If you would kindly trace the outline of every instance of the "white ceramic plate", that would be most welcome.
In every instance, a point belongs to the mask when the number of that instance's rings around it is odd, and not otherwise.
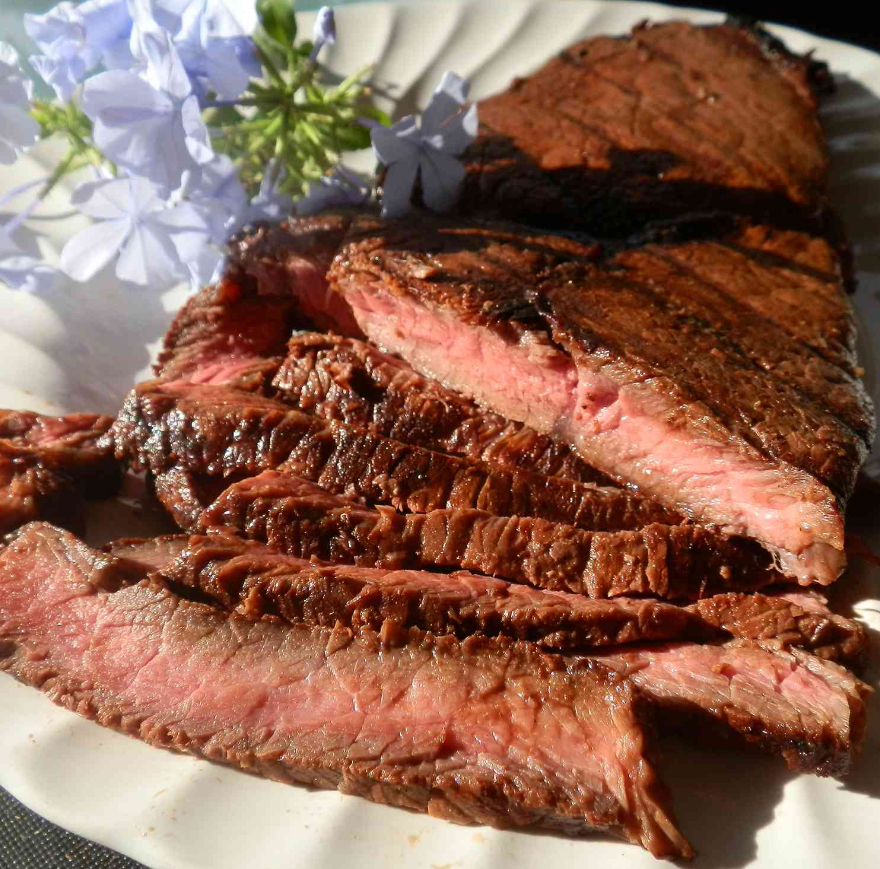
[[[0,677],[0,783],[36,811],[67,828],[119,850],[156,869],[319,869],[413,867],[436,869],[554,866],[648,867],[657,864],[636,847],[601,838],[578,841],[457,826],[343,796],[280,785],[197,760],[153,749],[56,708],[37,691]],[[877,829],[880,806],[880,710],[874,702],[873,723],[855,772],[846,783],[788,774],[779,761],[749,750],[722,750],[676,744],[665,745],[661,769],[674,790],[681,825],[702,854],[696,866],[876,869],[880,862]],[[330,65],[343,73],[378,59],[377,78],[397,84],[402,110],[424,103],[443,70],[451,69],[471,78],[475,98],[488,95],[574,40],[593,34],[626,32],[638,20],[683,17],[702,22],[718,21],[719,16],[640,2],[499,2],[348,6],[338,11],[339,44],[330,56]],[[97,410],[114,413],[127,388],[142,375],[184,290],[159,295],[120,284],[109,274],[86,285],[71,285],[40,299],[0,289],[0,405],[50,411]],[[824,109],[834,160],[833,194],[856,244],[860,284],[855,300],[862,325],[862,360],[876,396],[880,340],[880,55],[785,28],[776,29],[794,51],[816,50],[840,78],[839,94]],[[876,632],[880,627],[880,571],[857,561],[837,589]],[[34,221],[29,239],[51,259],[76,222]],[[0,192],[44,171],[52,151],[42,148],[12,171],[0,166]],[[105,508],[97,530],[105,538],[138,530],[137,516]],[[854,529],[880,549],[879,504],[870,516],[857,516]],[[68,203],[61,193],[43,211],[63,211]],[[877,656],[867,679],[878,682]],[[880,455],[871,466],[880,477]]]

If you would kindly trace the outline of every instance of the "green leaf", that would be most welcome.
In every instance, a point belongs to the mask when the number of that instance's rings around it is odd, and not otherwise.
[[[341,151],[358,150],[370,147],[371,142],[370,131],[366,128],[356,124],[340,124],[335,126],[332,132],[335,144],[337,150]]]
[[[358,106],[358,114],[362,117],[368,118],[376,121],[380,123],[384,126],[391,126],[392,120],[388,114],[371,104]]]
[[[293,47],[297,34],[297,27],[295,15],[295,0],[257,0],[256,9],[261,24],[266,33],[276,42],[287,50]]]

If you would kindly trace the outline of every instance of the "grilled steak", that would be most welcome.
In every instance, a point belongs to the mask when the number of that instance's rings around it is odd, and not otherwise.
[[[873,690],[840,666],[796,649],[785,650],[745,640],[735,640],[721,645],[684,643],[622,647],[593,656],[627,676],[654,702],[666,709],[678,730],[683,716],[700,724],[716,722],[763,747],[781,753],[792,769],[824,775],[844,776],[865,732],[865,701]]]
[[[731,24],[701,27],[681,21],[637,26],[628,38],[600,36],[575,44],[526,77],[516,79],[508,90],[479,103],[480,135],[464,156],[468,173],[461,209],[537,225],[586,229],[596,235],[626,235],[651,223],[698,212],[736,213],[792,225],[810,225],[824,207],[828,156],[818,120],[814,84],[831,82],[824,65],[791,54],[778,42],[768,50],[763,33]]]
[[[185,380],[198,383],[221,384],[251,391],[262,391],[276,372],[287,341],[295,324],[296,300],[288,296],[258,296],[253,289],[253,281],[228,277],[215,286],[206,287],[189,300],[174,318],[155,366],[156,375],[167,380]]]
[[[0,536],[24,523],[43,518],[64,526],[81,529],[83,525],[82,495],[93,498],[108,497],[117,491],[121,478],[120,467],[113,456],[111,445],[102,439],[112,422],[112,418],[86,414],[74,414],[64,417],[49,417],[26,411],[0,410]]]
[[[192,383],[142,383],[129,395],[112,430],[118,457],[130,458],[136,466],[160,474],[175,466],[210,475],[250,473],[282,466],[334,493],[354,493],[373,501],[386,502],[413,513],[442,508],[478,508],[500,515],[529,515],[598,530],[641,527],[652,522],[676,521],[673,514],[631,492],[582,484],[560,478],[550,478],[523,471],[508,471],[402,444],[350,426],[309,416],[273,401],[238,390]]]
[[[254,623],[172,594],[162,583],[148,581],[119,589],[113,561],[50,526],[32,524],[0,554],[0,666],[21,681],[42,689],[54,702],[153,744],[233,764],[278,780],[332,788],[456,821],[508,827],[537,826],[571,835],[602,828],[644,845],[656,855],[692,856],[663,803],[664,792],[644,754],[644,742],[630,685],[600,665],[543,654],[530,645],[474,636],[463,642],[413,631],[372,631]],[[48,631],[61,623],[64,632],[47,641]]]
[[[343,330],[346,335],[363,336],[343,301],[327,283],[325,275],[350,223],[353,215],[328,213],[301,219],[294,224],[260,226],[252,233],[236,240],[230,245],[233,261],[232,275],[238,280],[246,274],[246,282],[255,280],[261,295],[296,300],[298,317],[318,328]]]
[[[613,480],[588,465],[569,448],[528,427],[482,409],[466,397],[416,373],[406,362],[381,352],[366,342],[317,333],[295,334],[288,344],[288,353],[273,382],[280,398],[305,412],[365,428],[398,441],[511,468],[520,468],[558,477],[613,486]]]
[[[114,421],[111,417],[85,413],[76,413],[61,417],[51,417],[27,411],[0,410],[0,448],[6,457],[35,460],[46,470],[58,472],[83,484],[83,493],[87,497],[102,498],[114,495],[120,483],[120,467],[113,455],[111,444],[104,437]]]
[[[850,493],[874,428],[871,405],[842,370],[833,401],[823,401],[821,380],[810,395],[795,386],[797,378],[769,370],[763,359],[782,359],[780,352],[763,347],[754,328],[743,338],[739,324],[728,315],[737,307],[755,310],[748,298],[739,299],[736,286],[724,288],[730,297],[707,311],[692,291],[693,275],[654,286],[653,265],[622,259],[596,263],[595,248],[556,236],[535,235],[523,228],[455,223],[425,217],[389,222],[363,216],[356,220],[328,276],[350,304],[361,328],[379,347],[403,356],[417,370],[467,394],[496,411],[570,443],[593,466],[705,524],[716,524],[728,534],[753,537],[773,553],[784,572],[804,583],[834,581],[844,565],[842,507]],[[851,362],[852,316],[836,275],[810,272],[811,290],[792,320],[811,318],[824,329],[827,363],[835,353]],[[765,271],[772,286],[801,264],[738,246],[752,262],[754,281]],[[789,370],[800,362],[801,380],[822,369],[817,352],[791,336],[784,346]],[[851,419],[861,407],[862,435],[835,414],[845,404]],[[685,256],[688,246],[672,245],[675,256]]]
[[[388,619],[402,628],[416,627],[438,634],[453,633],[461,638],[476,632],[531,640],[550,649],[605,646],[656,639],[713,640],[727,636],[767,640],[808,648],[828,658],[858,659],[868,646],[864,626],[830,613],[820,600],[800,605],[781,596],[723,593],[684,607],[648,599],[593,600],[574,594],[541,591],[460,571],[449,574],[412,570],[366,568],[349,565],[330,566],[285,555],[274,549],[215,529],[206,536],[143,541],[145,563],[162,563],[161,575],[170,582],[206,593],[227,609],[256,620],[268,614],[288,621],[333,626],[338,621],[350,627],[367,626],[379,630]],[[137,542],[111,548],[114,554],[128,556],[139,548]],[[170,545],[180,554],[172,564],[166,554]]]
[[[711,590],[755,589],[781,580],[768,554],[751,541],[732,541],[693,525],[672,526],[653,524],[637,531],[589,532],[571,526],[523,516],[501,516],[475,509],[439,509],[420,514],[402,514],[389,507],[369,507],[330,493],[294,474],[269,471],[234,484],[201,514],[201,527],[229,526],[294,556],[393,569],[458,567],[550,590],[571,592],[598,599],[630,594],[652,594],[669,598],[697,598]]]

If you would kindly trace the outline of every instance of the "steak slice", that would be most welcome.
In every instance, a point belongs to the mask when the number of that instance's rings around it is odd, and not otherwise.
[[[280,399],[308,413],[362,427],[394,440],[510,468],[518,468],[590,483],[614,485],[610,478],[590,466],[568,447],[526,426],[480,408],[475,402],[414,371],[407,363],[359,340],[318,333],[300,333],[291,337],[286,358],[272,381]]]
[[[227,385],[250,391],[262,392],[276,372],[287,341],[296,323],[296,300],[288,296],[258,296],[253,288],[254,282],[229,276],[214,286],[206,287],[190,299],[176,315],[164,339],[163,349],[154,367],[157,376],[167,380],[184,380],[198,383]]]
[[[761,30],[732,24],[701,26],[681,21],[638,25],[627,38],[599,36],[571,45],[529,76],[515,79],[508,90],[479,102],[480,135],[465,154],[467,177],[460,209],[541,226],[585,229],[597,236],[627,235],[649,224],[699,212],[743,214],[781,224],[810,225],[825,206],[828,154],[817,116],[816,84],[830,85],[827,68],[808,56],[795,56]]]
[[[723,593],[684,607],[656,600],[620,597],[612,600],[592,600],[576,594],[541,591],[460,571],[448,574],[423,571],[368,568],[344,564],[332,567],[281,553],[276,549],[214,529],[209,535],[145,543],[147,561],[161,560],[163,579],[207,594],[225,608],[255,620],[267,615],[290,622],[380,629],[388,619],[402,628],[416,627],[437,634],[453,633],[461,638],[477,632],[526,639],[551,648],[608,646],[654,639],[713,640],[727,636],[767,640],[807,648],[828,658],[858,659],[867,648],[867,635],[863,625],[830,613],[820,600],[800,605],[781,596]],[[179,556],[172,564],[165,553],[169,544],[178,548]],[[118,555],[128,554],[114,545],[110,551]]]
[[[237,278],[256,282],[259,295],[295,301],[299,321],[321,330],[343,329],[345,334],[363,337],[344,302],[328,284],[325,275],[355,213],[326,213],[273,225],[264,225],[230,243],[232,262],[231,274]]]
[[[534,235],[529,229],[410,216],[404,221],[384,221],[365,215],[357,218],[329,273],[330,282],[345,296],[365,334],[384,350],[401,355],[418,371],[466,394],[495,411],[573,445],[588,463],[704,524],[717,524],[726,534],[753,537],[773,553],[783,571],[803,583],[833,581],[843,568],[843,508],[866,454],[867,442],[818,398],[810,397],[763,364],[756,332],[746,342],[737,323],[700,310],[687,280],[652,285],[652,268],[638,269],[635,263],[596,262],[596,248],[557,236]],[[846,357],[852,338],[852,315],[836,275],[811,275],[823,287],[804,300],[804,307],[824,326],[828,346]],[[787,346],[789,366],[799,359],[806,378],[817,354],[791,337]],[[778,281],[778,258],[758,250],[748,252],[756,273],[768,269]],[[852,393],[869,421],[874,413],[863,393]],[[788,261],[788,271],[804,268],[798,262]]]
[[[112,560],[51,526],[31,525],[0,554],[0,667],[69,709],[151,743],[238,766],[277,780],[330,788],[460,822],[510,827],[535,826],[572,835],[602,828],[644,845],[657,856],[692,856],[663,803],[666,794],[644,754],[644,741],[630,684],[600,665],[540,653],[532,645],[474,636],[463,642],[414,631],[373,631],[255,623],[176,596],[157,580],[118,589]]]
[[[103,438],[112,423],[112,418],[88,414],[74,414],[63,417],[50,417],[27,411],[0,410],[0,535],[8,533],[24,523],[43,518],[79,530],[84,524],[82,496],[93,498],[109,497],[117,491],[121,480],[121,469],[114,457],[111,445]]]
[[[475,509],[439,509],[420,514],[402,514],[387,506],[371,507],[335,495],[291,473],[268,471],[234,484],[201,514],[201,527],[228,526],[293,556],[392,569],[462,568],[549,590],[571,592],[599,599],[631,594],[652,594],[669,598],[699,598],[708,590],[754,589],[782,580],[766,551],[748,541],[733,541],[694,525],[671,526],[652,524],[636,531],[592,532],[566,525],[522,516],[501,516]]]
[[[676,643],[625,647],[590,655],[627,676],[653,701],[668,711],[677,730],[683,716],[701,725],[714,721],[739,734],[748,741],[781,754],[792,769],[824,775],[845,775],[865,732],[865,701],[873,690],[842,667],[797,649],[785,649],[746,640],[736,640],[721,644]]]
[[[112,446],[104,437],[113,423],[112,417],[83,413],[77,413],[59,417],[52,417],[28,411],[0,410],[0,449],[8,459],[35,460],[43,469],[61,473],[83,485],[83,495],[92,498],[105,498],[116,494],[121,480],[121,469],[113,454]]]
[[[413,513],[442,508],[477,508],[500,515],[534,516],[597,530],[641,527],[652,522],[676,521],[673,513],[633,493],[520,471],[509,471],[399,443],[350,426],[309,416],[273,401],[237,390],[179,382],[172,383],[152,382],[139,385],[129,395],[112,430],[118,456],[131,459],[136,467],[160,474],[175,466],[210,475],[244,474],[282,467],[332,492],[357,494],[368,500],[388,503]]]

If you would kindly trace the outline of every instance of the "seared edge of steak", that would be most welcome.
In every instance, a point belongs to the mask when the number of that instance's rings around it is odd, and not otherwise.
[[[501,516],[475,509],[438,509],[419,514],[403,514],[387,506],[369,507],[332,494],[288,471],[268,471],[233,484],[201,513],[200,527],[227,526],[297,557],[394,569],[462,568],[550,590],[571,592],[599,599],[631,594],[652,594],[668,598],[697,598],[716,590],[755,589],[782,580],[768,554],[752,541],[733,541],[694,525],[669,526],[654,523],[636,531],[590,532],[572,526],[529,517]]]
[[[407,363],[357,339],[318,333],[299,333],[290,338],[287,355],[272,383],[279,398],[308,413],[362,427],[394,440],[489,463],[603,485],[615,485],[611,479],[582,460],[572,449],[526,426],[480,408],[475,402],[414,371]]]
[[[282,466],[332,492],[354,494],[416,513],[443,508],[475,508],[501,515],[533,516],[598,530],[641,527],[652,522],[678,521],[669,511],[629,491],[599,487],[522,471],[506,470],[382,438],[361,429],[307,415],[270,400],[231,389],[184,383],[151,382],[140,385],[128,395],[112,431],[118,456],[130,459],[135,466],[159,474],[174,466],[212,475],[251,473]]]

